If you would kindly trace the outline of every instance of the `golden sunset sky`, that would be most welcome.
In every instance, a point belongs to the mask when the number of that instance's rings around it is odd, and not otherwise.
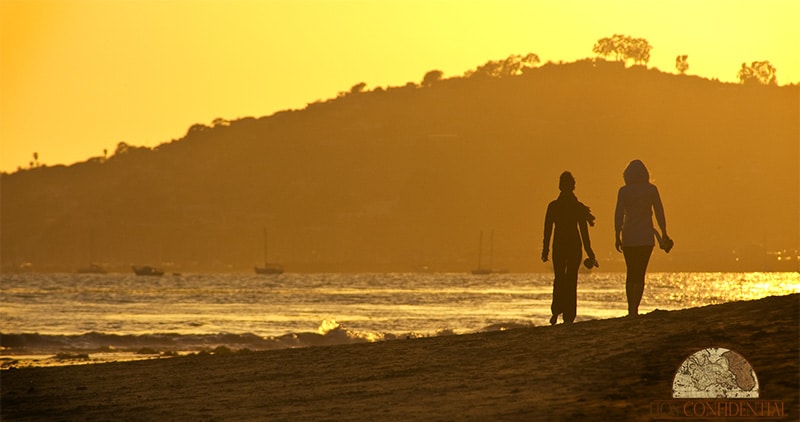
[[[182,137],[191,125],[223,118],[258,117],[328,99],[362,81],[370,88],[419,83],[428,70],[443,70],[445,77],[459,76],[487,61],[534,52],[545,62],[572,61],[593,56],[592,47],[597,40],[618,33],[647,39],[653,47],[649,66],[675,73],[675,56],[688,53],[689,74],[734,83],[741,63],[768,59],[777,69],[778,84],[800,83],[800,0],[241,0],[0,0],[0,171],[11,172],[28,165],[35,151],[45,165],[70,164],[112,152],[119,142],[150,147]]]

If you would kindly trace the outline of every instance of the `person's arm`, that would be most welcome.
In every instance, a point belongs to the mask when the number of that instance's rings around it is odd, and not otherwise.
[[[548,205],[546,213],[544,227],[543,246],[541,258],[543,262],[547,262],[549,254],[549,247],[551,239],[554,222],[552,213],[552,203]]]
[[[615,247],[618,252],[621,252],[622,244],[621,235],[622,227],[624,219],[624,208],[622,203],[622,199],[623,191],[621,187],[618,192],[618,196],[616,204],[615,213]]]
[[[664,210],[663,206],[658,189],[654,184],[653,186],[653,194],[652,203],[655,216],[658,225],[660,229],[662,234],[662,238],[668,239],[666,222]]]
[[[584,248],[586,252],[588,257],[593,261],[595,261],[595,255],[591,247],[591,243],[588,228],[587,220],[579,220],[579,228]]]

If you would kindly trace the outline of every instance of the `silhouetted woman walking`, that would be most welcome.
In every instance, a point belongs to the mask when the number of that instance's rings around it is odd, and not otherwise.
[[[572,323],[576,317],[577,299],[577,285],[578,271],[582,256],[581,247],[583,246],[588,256],[587,266],[597,266],[595,255],[591,247],[587,224],[593,226],[595,218],[590,212],[590,208],[579,202],[574,194],[575,180],[570,172],[566,171],[560,175],[559,184],[560,194],[557,199],[548,204],[545,219],[542,261],[547,262],[551,237],[555,225],[553,240],[553,254],[552,258],[555,275],[554,280],[550,323],[555,325],[559,314],[563,314],[563,323]]]
[[[638,315],[638,308],[643,295],[646,270],[655,242],[653,237],[658,237],[662,248],[667,252],[672,248],[672,241],[667,235],[664,210],[657,186],[650,183],[649,172],[641,160],[633,160],[629,164],[622,174],[626,184],[619,189],[615,213],[615,229],[616,237],[615,246],[618,251],[623,252],[627,268],[626,283],[626,292],[629,316]],[[661,231],[661,235],[654,229],[652,218],[654,212]]]

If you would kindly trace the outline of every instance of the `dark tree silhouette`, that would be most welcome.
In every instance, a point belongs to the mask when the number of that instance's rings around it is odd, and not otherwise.
[[[536,67],[541,61],[538,55],[534,53],[530,53],[525,56],[521,57],[520,64],[520,73],[526,69]]]
[[[441,80],[443,76],[443,72],[440,70],[432,70],[425,74],[421,83],[422,86],[429,86]]]
[[[681,74],[685,74],[685,72],[689,69],[689,65],[687,61],[688,57],[688,55],[678,55],[676,58],[676,65],[675,63],[676,68]]]
[[[768,61],[754,61],[749,66],[745,63],[742,64],[737,76],[741,83],[747,85],[777,85],[776,68]]]
[[[602,57],[607,58],[613,54],[616,61],[624,61],[631,60],[637,64],[648,64],[650,57],[650,51],[652,47],[646,39],[642,38],[634,38],[626,35],[614,34],[613,36],[600,39],[595,43],[592,51]]]
[[[230,126],[230,121],[220,117],[216,118],[212,121],[212,127],[225,126]]]
[[[650,51],[652,47],[646,39],[642,38],[630,38],[625,51],[625,58],[633,60],[634,63],[639,64],[648,64],[650,57]]]
[[[337,95],[338,98],[341,98],[351,94],[358,94],[364,92],[366,88],[367,84],[364,82],[359,82],[351,87],[349,91],[339,91]]]
[[[351,87],[350,92],[351,93],[358,93],[363,92],[367,85],[365,82],[361,82]]]
[[[534,53],[530,53],[524,56],[520,55],[512,55],[503,60],[494,61],[490,61],[480,66],[476,70],[466,72],[465,76],[469,77],[476,76],[485,76],[496,77],[513,76],[521,74],[526,69],[532,68],[540,63],[540,58]]]
[[[201,132],[209,129],[211,128],[203,124],[198,123],[193,125],[188,129],[187,134],[188,135],[193,134],[191,133]],[[119,150],[119,144],[116,149]],[[119,143],[124,145],[124,142]]]
[[[126,142],[119,142],[115,150],[114,155],[116,156],[123,155],[129,152],[130,147],[129,146]]]
[[[613,54],[616,60],[619,61],[624,57],[624,45],[626,36],[619,34],[614,34],[613,36],[599,39],[594,46],[592,51],[602,57],[607,58]]]

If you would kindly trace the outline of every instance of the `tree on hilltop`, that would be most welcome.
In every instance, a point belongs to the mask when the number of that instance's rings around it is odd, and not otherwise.
[[[749,66],[743,62],[737,76],[741,83],[745,85],[777,85],[776,68],[768,61],[754,61]]]
[[[503,60],[494,61],[490,61],[480,66],[473,71],[469,71],[465,73],[465,77],[480,76],[500,77],[509,76],[513,76],[521,74],[526,69],[532,68],[541,62],[538,55],[534,53],[530,53],[524,56],[520,55],[512,55]]]
[[[42,166],[40,162],[39,161],[39,156],[38,152],[33,152],[33,160],[29,163],[29,167],[32,168],[36,168]]]
[[[599,39],[593,47],[592,51],[602,57],[607,58],[612,55],[614,56],[616,61],[624,61],[631,60],[637,64],[648,64],[650,57],[650,51],[652,47],[646,39],[642,38],[634,38],[630,36],[619,34],[614,34],[613,36]]]
[[[614,34],[613,36],[599,39],[593,47],[593,52],[607,59],[613,54],[615,58],[615,61],[623,61],[625,54],[625,49],[626,39],[630,37],[619,34]]]
[[[137,146],[131,145],[125,142],[119,142],[117,146],[113,155],[114,157],[118,157],[135,153],[152,150],[150,148],[143,146],[139,147]]]
[[[366,88],[367,84],[365,82],[361,82],[351,87],[350,92],[351,93],[355,94],[363,92]]]
[[[441,80],[443,76],[443,72],[440,70],[432,70],[425,74],[421,83],[422,86],[429,86]]]
[[[683,54],[685,55],[678,55],[676,58],[676,65],[675,63],[676,68],[681,74],[685,74],[685,72],[689,69],[689,65],[687,59],[688,59],[688,55]]]
[[[649,61],[650,57],[650,51],[652,47],[646,39],[642,38],[636,38],[634,39],[630,39],[626,52],[626,60],[629,59],[633,60],[637,64],[642,64],[646,65]]]
[[[349,91],[341,91],[338,93],[338,97],[342,97],[346,96],[350,94],[358,94],[363,92],[366,88],[367,84],[365,82],[361,82],[352,86]]]
[[[117,156],[124,155],[128,153],[130,149],[130,146],[125,142],[119,142],[115,150],[114,155]]]
[[[215,127],[221,127],[230,126],[231,122],[229,120],[220,117],[216,118],[212,121],[212,126]]]

